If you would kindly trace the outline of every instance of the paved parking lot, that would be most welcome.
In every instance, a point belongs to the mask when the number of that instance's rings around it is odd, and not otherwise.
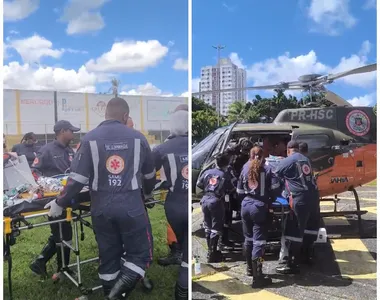
[[[329,239],[328,244],[319,244],[316,250],[316,263],[312,268],[303,267],[300,275],[277,275],[275,271],[278,255],[276,251],[266,257],[265,272],[271,274],[274,284],[263,290],[254,290],[249,287],[251,279],[245,276],[245,262],[241,252],[241,243],[243,239],[241,232],[241,225],[238,221],[233,224],[234,233],[230,234],[236,245],[234,251],[226,254],[226,261],[219,264],[206,264],[206,245],[203,232],[201,228],[202,216],[199,204],[194,204],[192,231],[193,255],[198,255],[202,264],[202,274],[193,278],[193,292],[192,299],[259,299],[268,300],[285,299],[300,300],[304,299],[327,300],[349,299],[368,300],[376,299],[376,261],[377,257],[376,242],[377,238],[376,233],[376,187],[363,187],[357,190],[361,201],[362,210],[369,211],[362,218],[363,229],[361,239],[357,233],[358,223],[356,216],[323,218],[328,235],[332,234],[334,238]],[[338,196],[343,199],[338,203],[338,210],[355,210],[355,203],[352,193],[348,192]],[[334,208],[332,202],[322,202],[321,211],[330,211]]]

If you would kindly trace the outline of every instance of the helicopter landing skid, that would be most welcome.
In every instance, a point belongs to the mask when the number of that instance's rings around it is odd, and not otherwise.
[[[346,210],[337,210],[337,206],[338,204],[342,199],[338,198],[338,195],[336,195],[332,198],[321,198],[320,201],[329,201],[334,202],[334,209],[333,211],[325,212],[321,212],[320,214],[321,218],[326,217],[344,217],[354,215],[358,216],[357,217],[358,225],[358,233],[360,238],[365,238],[363,231],[362,223],[362,219],[361,216],[369,212],[365,210],[361,210],[360,204],[360,200],[357,192],[355,188],[348,189],[353,193],[356,205],[356,210],[350,210],[352,211]],[[333,235],[335,239],[343,236],[337,236]],[[346,235],[345,238],[347,237]]]

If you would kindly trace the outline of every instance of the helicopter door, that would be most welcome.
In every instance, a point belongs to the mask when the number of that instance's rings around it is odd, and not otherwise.
[[[223,153],[226,147],[227,142],[231,134],[232,130],[237,123],[238,122],[235,122],[226,129],[220,136],[216,142],[210,150],[208,155],[200,169],[200,172],[197,174],[191,173],[195,176],[192,177],[193,185],[194,189],[195,187],[195,193],[197,194],[201,193],[201,190],[197,187],[196,186],[196,182],[199,176],[205,171],[213,167],[215,163],[215,158],[218,154]]]
[[[232,132],[234,128],[238,123],[238,121],[234,122],[234,123],[230,125],[225,134],[226,134],[226,137],[222,146],[220,154],[221,153],[223,153],[226,149],[231,136]]]
[[[218,144],[220,144],[225,132],[227,131],[228,127],[224,127],[216,130],[204,139],[198,144],[192,148],[192,191],[195,192],[196,184],[197,179],[201,171],[204,170],[204,166],[207,165],[210,157],[214,152]]]
[[[294,132],[293,139],[299,142],[304,142],[308,144],[309,157],[311,161],[314,171],[319,172],[331,168],[334,164],[334,156],[332,152],[332,132],[325,131],[323,132],[311,132],[302,131],[298,132]]]

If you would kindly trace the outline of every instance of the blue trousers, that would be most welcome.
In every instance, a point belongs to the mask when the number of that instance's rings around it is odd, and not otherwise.
[[[261,201],[256,200],[246,196],[242,202],[241,213],[243,228],[243,232],[245,239],[244,245],[247,250],[245,251],[251,251],[252,255],[252,260],[264,256],[268,230],[267,223],[268,209],[268,205]]]

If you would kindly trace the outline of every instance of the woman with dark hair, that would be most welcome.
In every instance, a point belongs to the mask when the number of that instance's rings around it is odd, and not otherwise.
[[[40,147],[37,142],[38,142],[36,136],[33,132],[29,132],[24,135],[19,144],[14,145],[12,149],[12,152],[16,152],[18,156],[25,155],[29,165],[30,166],[32,165],[35,158]]]
[[[274,201],[281,193],[280,184],[278,180],[272,173],[270,168],[265,163],[263,148],[259,146],[254,146],[250,152],[250,161],[244,166],[239,179],[237,189],[238,194],[243,197],[241,212],[244,237],[245,237],[244,248],[247,264],[247,275],[253,277],[252,288],[260,288],[271,284],[272,280],[264,275],[262,271],[262,266],[267,236],[267,219],[270,203]]]

